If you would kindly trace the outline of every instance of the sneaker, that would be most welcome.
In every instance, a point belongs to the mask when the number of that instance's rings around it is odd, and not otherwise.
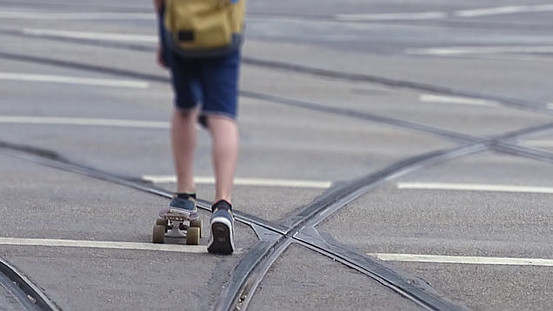
[[[169,207],[164,208],[160,211],[159,215],[162,217],[172,214],[177,216],[182,215],[188,217],[193,216],[197,214],[196,200],[191,196],[184,198],[180,198],[175,195],[169,205]]]
[[[208,244],[208,250],[210,253],[221,254],[231,254],[234,250],[234,218],[232,212],[232,206],[226,200],[220,200],[212,206],[211,231],[211,235]]]

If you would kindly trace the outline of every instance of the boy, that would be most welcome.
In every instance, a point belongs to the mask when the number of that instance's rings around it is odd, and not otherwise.
[[[234,219],[232,213],[231,194],[236,163],[238,156],[238,127],[236,121],[240,56],[239,48],[227,54],[214,57],[186,58],[171,50],[164,41],[163,16],[164,9],[163,0],[154,0],[160,23],[160,45],[158,51],[158,61],[160,65],[170,70],[175,98],[175,109],[173,113],[171,133],[172,150],[177,179],[176,192],[168,207],[161,210],[160,215],[171,213],[191,215],[197,213],[196,202],[196,188],[193,178],[193,162],[197,137],[195,124],[199,120],[209,131],[212,141],[212,159],[216,182],[215,187],[216,192],[210,225],[211,233],[208,248],[209,253],[230,254],[234,251]]]

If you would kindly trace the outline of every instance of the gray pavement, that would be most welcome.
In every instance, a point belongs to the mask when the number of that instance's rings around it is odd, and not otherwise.
[[[237,210],[268,224],[284,225],[328,191],[312,182],[342,185],[365,176],[377,178],[361,197],[324,217],[316,228],[328,243],[336,243],[367,258],[374,258],[415,284],[429,284],[439,298],[472,310],[544,310],[553,304],[553,292],[549,281],[553,266],[551,211],[553,146],[551,126],[508,140],[516,147],[494,139],[511,132],[553,123],[552,58],[553,53],[552,8],[546,1],[365,1],[259,1],[248,2],[248,26],[241,80],[240,126],[241,152],[236,178],[262,180],[263,185],[250,181],[236,186],[234,202]],[[130,1],[0,0],[0,142],[53,153],[78,164],[137,180],[147,175],[172,177],[173,172],[168,133],[172,96],[168,73],[155,65],[156,31],[150,0]],[[168,203],[167,199],[120,185],[34,163],[23,152],[0,148],[0,257],[14,265],[63,310],[172,310],[213,310],[217,304],[241,265],[260,241],[249,225],[237,223],[237,253],[232,256],[209,256],[205,249],[208,233],[203,236],[200,247],[183,246],[178,241],[159,249],[151,243],[151,229],[159,208]],[[293,242],[272,265],[251,298],[249,310],[414,310],[417,306],[371,278],[328,257]],[[482,152],[419,165],[417,157],[450,150],[485,139]],[[195,171],[198,176],[212,177],[209,136],[200,129]],[[17,310],[11,296],[0,292],[0,309]],[[402,161],[415,162],[384,180],[378,174],[392,170]],[[200,197],[209,200],[214,196],[211,183],[198,185]],[[173,192],[174,182],[157,181],[153,185]],[[210,213],[202,212],[205,223]],[[311,228],[297,228],[304,233]]]

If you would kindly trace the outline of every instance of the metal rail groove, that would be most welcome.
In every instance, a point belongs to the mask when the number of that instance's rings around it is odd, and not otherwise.
[[[397,274],[388,270],[384,273],[374,273],[374,269],[381,271],[382,266],[375,261],[351,251],[344,257],[345,249],[336,243],[323,243],[328,247],[321,247],[320,241],[305,238],[304,230],[314,230],[315,226],[368,190],[363,188],[373,187],[377,184],[421,168],[426,165],[430,165],[456,157],[464,156],[488,150],[493,150],[514,155],[553,163],[553,154],[520,146],[502,141],[502,138],[511,139],[530,134],[534,131],[538,132],[551,128],[551,123],[546,125],[533,127],[512,132],[487,141],[457,148],[444,153],[436,152],[406,160],[380,172],[373,174],[344,186],[340,189],[331,189],[314,203],[290,216],[283,224],[291,228],[283,239],[295,239],[315,250],[332,258],[339,259],[343,263],[359,271],[372,277],[379,282],[429,310],[455,310],[460,307],[451,304],[435,295],[428,295],[427,291],[422,291],[403,278],[398,278]],[[222,295],[220,301],[215,310],[240,310],[246,307],[256,287],[278,256],[269,257],[265,254],[264,259],[269,258],[267,263],[262,263],[260,268],[252,266],[250,273],[254,279],[245,282],[234,291],[234,299],[233,303]],[[281,241],[272,244],[267,250],[280,254],[289,245]],[[325,201],[330,201],[331,205],[324,206]],[[331,202],[342,199],[344,202]],[[364,265],[356,265],[360,262],[364,262]],[[225,294],[230,294],[228,287]],[[303,224],[301,229],[296,229]],[[255,269],[260,270],[254,273]],[[248,257],[247,261],[251,261]]]
[[[264,250],[257,249],[253,252],[246,255],[243,260],[254,263],[247,272],[249,276],[245,279],[243,275],[232,275],[229,285],[221,295],[215,310],[220,311],[245,309],[257,286],[261,281],[270,267],[286,249],[297,234],[306,228],[311,228],[337,211],[366,193],[379,184],[393,178],[397,178],[413,171],[459,157],[477,153],[487,150],[486,144],[471,144],[448,151],[433,152],[407,159],[378,172],[330,190],[324,194],[306,208],[289,217],[283,224],[290,227],[285,235],[272,243],[265,243]],[[373,260],[373,267],[368,267],[359,271],[373,278],[377,275],[380,283],[394,291],[401,287],[401,295],[417,304],[427,306],[429,310],[459,310],[460,308],[437,296],[421,290],[397,274],[391,272],[384,277],[374,273],[376,264]],[[336,257],[353,264],[348,257],[336,252],[326,250],[326,252]],[[303,238],[301,242],[311,245],[314,250],[321,249]],[[256,261],[258,253],[264,253],[263,258]],[[235,279],[245,280],[240,282]]]
[[[5,260],[0,259],[0,285],[10,292],[10,293],[18,302],[23,309],[30,311],[61,311],[43,292],[26,277]]]
[[[315,243],[311,240],[306,241],[299,237],[294,237],[298,244],[330,258],[348,267],[368,276],[381,285],[388,288],[417,305],[426,310],[466,310],[465,306],[457,305],[442,297],[431,287],[418,279],[409,278],[398,274],[397,270],[380,261],[362,255],[356,252],[332,243],[322,241]]]

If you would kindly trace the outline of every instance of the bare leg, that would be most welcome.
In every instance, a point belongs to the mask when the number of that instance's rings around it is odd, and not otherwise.
[[[212,140],[212,157],[216,181],[216,190],[215,201],[224,200],[231,202],[233,182],[236,164],[238,158],[239,146],[238,126],[235,120],[222,116],[208,116],[208,125]]]
[[[174,164],[177,176],[177,193],[191,193],[196,191],[194,180],[194,156],[196,148],[197,139],[196,124],[198,113],[198,109],[192,109],[194,110],[184,111],[175,110],[173,114],[171,134]]]

